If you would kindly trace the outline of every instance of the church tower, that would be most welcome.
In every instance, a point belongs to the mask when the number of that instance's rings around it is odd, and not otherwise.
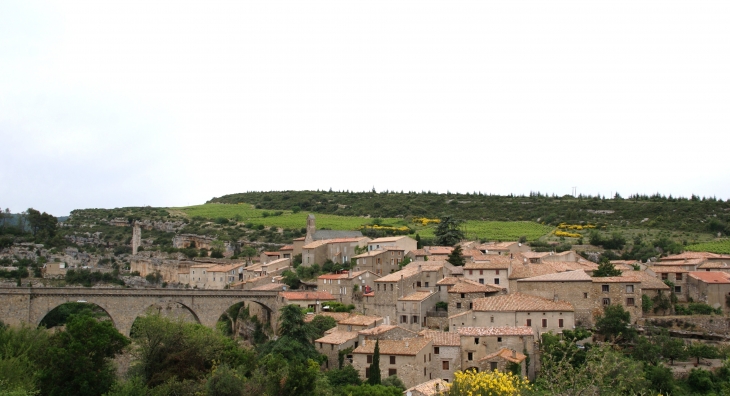
[[[314,235],[316,231],[316,229],[315,218],[313,214],[309,214],[307,218],[306,225],[306,233],[304,245],[308,244],[314,241]]]

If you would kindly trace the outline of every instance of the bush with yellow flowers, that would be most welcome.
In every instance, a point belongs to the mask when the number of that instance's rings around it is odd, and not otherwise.
[[[448,396],[507,396],[520,395],[532,389],[529,381],[511,373],[504,373],[496,370],[491,372],[487,371],[482,372],[464,371],[455,372],[453,384],[449,388]]]
[[[579,238],[583,235],[577,234],[579,233],[574,233],[562,231],[555,231],[555,233],[554,234],[559,237],[566,237]]]
[[[413,218],[412,221],[413,223],[423,225],[421,226],[426,226],[430,224],[438,224],[442,221],[439,219],[419,218]]]

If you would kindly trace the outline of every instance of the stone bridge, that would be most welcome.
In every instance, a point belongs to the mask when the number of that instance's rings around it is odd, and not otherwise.
[[[199,323],[209,327],[214,327],[220,317],[228,308],[237,303],[244,301],[244,305],[255,304],[263,308],[268,317],[263,319],[270,321],[275,329],[279,307],[277,291],[214,290],[166,289],[133,289],[57,288],[0,288],[0,320],[9,325],[19,325],[24,322],[37,327],[45,316],[53,309],[67,302],[77,302],[92,303],[102,308],[110,317],[115,327],[124,335],[129,336],[132,325],[137,317],[145,314],[149,307],[157,304],[176,303],[187,309]]]

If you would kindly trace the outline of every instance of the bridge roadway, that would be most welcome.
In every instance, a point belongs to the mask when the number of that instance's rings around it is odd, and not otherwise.
[[[214,327],[222,314],[232,305],[243,301],[245,306],[258,303],[268,314],[268,319],[275,328],[279,308],[277,291],[221,290],[176,289],[82,288],[71,287],[61,288],[16,287],[14,288],[0,288],[0,320],[9,325],[19,325],[23,323],[37,326],[50,311],[62,304],[69,302],[78,302],[93,303],[104,309],[111,319],[114,325],[122,334],[129,335],[132,325],[137,317],[144,314],[149,307],[155,304],[176,303],[189,310],[198,322],[209,327]]]

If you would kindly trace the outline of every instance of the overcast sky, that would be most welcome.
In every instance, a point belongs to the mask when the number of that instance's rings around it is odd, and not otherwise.
[[[654,193],[730,197],[730,2],[726,1],[300,1],[74,1],[42,2],[1,0],[0,13],[0,206],[17,212],[30,207],[62,216],[77,208],[197,205],[215,196],[253,190],[297,190],[306,189],[483,192],[498,194],[540,192],[600,194]]]

